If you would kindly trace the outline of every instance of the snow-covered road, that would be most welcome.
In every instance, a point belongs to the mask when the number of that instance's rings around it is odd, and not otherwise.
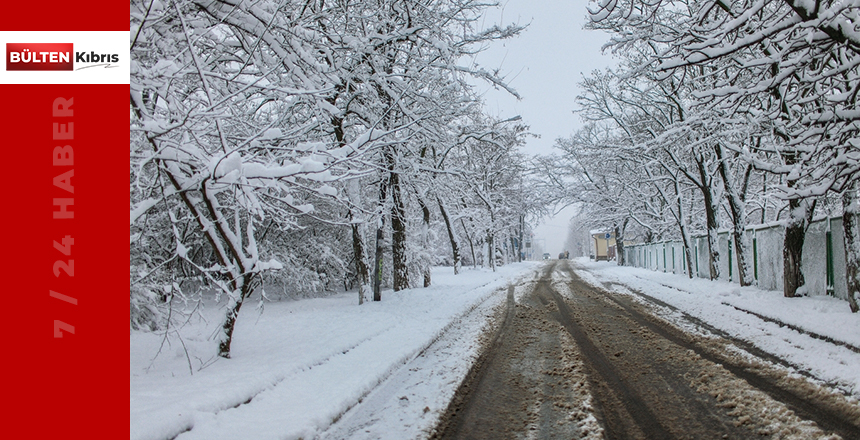
[[[431,431],[477,355],[480,337],[495,309],[505,302],[507,288],[522,279],[533,279],[543,263],[521,263],[501,267],[498,272],[467,270],[455,277],[447,267],[433,271],[434,287],[383,293],[383,302],[357,306],[353,293],[326,298],[266,303],[263,312],[248,305],[238,321],[231,360],[214,359],[215,346],[209,338],[219,323],[220,310],[212,304],[197,318],[172,335],[153,362],[164,338],[157,334],[133,332],[131,336],[130,402],[131,438],[143,440],[348,438],[387,439],[424,438]],[[683,277],[579,259],[572,262],[585,282],[644,302],[642,294],[666,304],[656,309],[664,318],[691,332],[708,333],[690,321],[691,317],[784,360],[780,367],[805,380],[832,387],[856,405],[860,392],[860,355],[853,348],[860,347],[860,317],[850,313],[846,302],[827,297],[784,299],[781,294],[705,280],[689,280]]]
[[[743,439],[754,437],[803,440],[812,439],[860,438],[860,406],[845,396],[795,373],[792,365],[646,294],[619,294],[605,289],[601,283],[587,284],[579,274],[597,279],[583,263],[573,270],[567,260],[549,262],[538,281],[529,284],[528,292],[511,305],[492,344],[487,347],[452,402],[433,438],[437,440],[519,438],[643,439],[720,438]],[[654,315],[655,311],[671,310],[682,317],[669,322]],[[596,418],[600,427],[588,426]],[[620,287],[619,280],[608,284]]]
[[[640,293],[671,306],[658,309],[664,318],[691,331],[697,330],[682,314],[695,318],[735,338],[748,342],[765,352],[782,359],[794,369],[833,386],[857,400],[860,396],[860,315],[851,313],[847,301],[827,296],[785,298],[781,292],[760,290],[753,287],[741,287],[729,282],[687,278],[683,276],[637,268],[619,267],[613,263],[593,262],[586,259],[575,260],[579,276],[592,284],[620,294],[631,295],[645,302]]]

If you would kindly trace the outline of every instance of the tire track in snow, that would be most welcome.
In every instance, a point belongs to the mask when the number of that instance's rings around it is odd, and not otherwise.
[[[472,366],[467,377],[460,385],[455,396],[449,403],[442,418],[429,437],[434,440],[451,439],[521,439],[602,438],[602,429],[595,418],[584,365],[573,340],[552,316],[557,310],[551,302],[539,294],[540,286],[546,285],[556,264],[552,262],[544,266],[541,276],[529,283],[527,291],[508,299],[507,307],[498,319],[500,327],[488,335],[479,358]]]
[[[352,344],[311,361],[303,365],[295,367],[285,373],[276,375],[275,379],[267,384],[253,390],[247,398],[247,394],[240,398],[231,401],[225,402],[217,408],[207,410],[199,409],[194,410],[201,413],[209,413],[215,416],[224,412],[239,408],[250,403],[258,396],[262,393],[272,390],[280,384],[302,373],[324,365],[336,357],[344,355],[383,334],[391,330],[394,326],[392,325],[364,338],[360,339],[356,342]],[[187,425],[183,426],[179,432],[165,439],[166,440],[175,440],[182,435],[191,431],[194,429],[194,422],[192,418]]]
[[[492,337],[482,349],[480,354],[459,386],[458,391],[450,402],[446,411],[446,419],[452,411],[451,408],[469,407],[475,397],[474,393],[464,393],[459,390],[473,388],[480,384],[486,375],[487,370],[484,366],[492,362],[501,345],[501,341],[508,329],[515,312],[514,287],[510,286],[508,290],[503,317]],[[453,418],[441,427],[437,427],[436,437],[444,437],[444,433],[462,431],[463,418]]]
[[[632,306],[611,295],[603,289],[605,299],[626,311],[633,320],[657,334],[696,353],[704,359],[720,365],[734,375],[788,407],[803,419],[812,420],[825,430],[834,432],[846,439],[860,439],[860,421],[858,417],[856,405],[846,404],[840,396],[834,396],[819,389],[813,384],[799,380],[793,381],[783,373],[774,370],[766,365],[732,358],[729,351],[717,352],[715,348],[701,345],[683,331],[662,319],[644,315]],[[741,345],[750,353],[762,359],[775,360],[780,364],[792,366],[792,370],[801,371],[786,361],[752,346],[683,312],[678,311],[686,319],[711,331],[722,339]],[[674,307],[629,286],[617,283],[624,286],[648,302],[677,311]],[[571,268],[567,268],[572,278],[576,275]],[[592,286],[597,290],[602,289],[594,284],[581,281]]]
[[[737,310],[754,316],[764,321],[776,324],[781,327],[785,327],[797,332],[835,345],[844,347],[856,353],[860,353],[860,348],[846,342],[840,341],[827,336],[821,335],[781,321],[777,319],[768,317],[758,313],[724,302],[721,303],[724,305],[729,306]]]
[[[835,345],[844,347],[856,353],[860,353],[860,348],[850,343],[836,339],[810,331],[782,321],[778,319],[769,317],[753,311],[725,302],[720,303],[756,317],[764,321],[776,324],[781,327],[785,327],[797,332]],[[612,290],[609,286],[614,285],[622,286],[650,301],[657,303],[674,311],[678,311],[677,309],[659,300],[621,283],[612,281],[602,282],[607,289]],[[692,292],[669,285],[644,278],[634,275],[635,278],[648,282],[655,283],[667,288],[680,292],[688,294],[693,294]],[[701,322],[681,311],[687,320]],[[713,328],[705,324],[702,326],[708,327],[710,331]]]
[[[417,434],[425,433],[433,427],[448,401],[461,377],[456,371],[447,372],[452,376],[441,376],[447,382],[449,390],[436,390],[434,402],[422,401],[422,393],[410,391],[423,386],[433,386],[427,383],[440,380],[431,376],[446,374],[439,371],[439,352],[450,352],[445,357],[454,358],[463,356],[463,350],[472,349],[475,344],[462,335],[470,333],[469,327],[477,338],[486,318],[479,315],[490,312],[495,306],[488,301],[497,297],[500,292],[507,291],[507,302],[513,302],[514,284],[522,284],[529,274],[511,282],[505,289],[496,289],[478,300],[439,331],[433,339],[404,362],[391,368],[375,387],[368,390],[348,408],[334,419],[332,424],[314,438],[327,440],[356,439],[396,439],[413,437]],[[391,412],[403,412],[405,420],[415,419],[419,426],[397,426],[403,432],[393,432],[390,428],[384,432],[379,432],[379,426],[385,426],[385,418],[399,417]],[[463,368],[462,375],[467,374],[468,365],[459,365]],[[413,397],[414,402],[409,400],[409,396]],[[420,413],[415,418],[416,411]]]

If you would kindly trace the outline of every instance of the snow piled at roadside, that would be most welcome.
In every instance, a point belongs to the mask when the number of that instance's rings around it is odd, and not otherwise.
[[[528,262],[503,266],[496,272],[466,269],[455,278],[448,267],[434,269],[432,288],[383,292],[383,301],[358,306],[355,292],[324,298],[268,303],[262,313],[250,303],[243,308],[234,333],[232,359],[217,359],[211,336],[217,332],[222,312],[217,306],[206,309],[201,318],[185,325],[162,347],[163,336],[133,331],[130,337],[130,436],[131,440],[252,439],[307,439],[319,436],[335,421],[382,384],[451,328],[462,316],[477,307],[488,310],[506,299],[505,286],[515,279],[532,273],[540,263]],[[462,351],[475,349],[482,325],[470,325],[457,343],[467,348],[454,353],[455,364],[437,363],[447,371],[455,369],[463,376],[473,355]],[[457,378],[433,371],[439,378],[435,386],[422,394],[451,395],[460,382]],[[386,432],[385,426],[376,426],[375,432]],[[161,346],[161,354],[152,361]],[[425,369],[437,368],[426,364]]]
[[[683,276],[630,267],[619,267],[613,262],[594,262],[585,257],[575,260],[576,271],[587,283],[619,293],[633,294],[630,290],[638,291],[660,300],[735,337],[749,342],[760,349],[783,359],[821,380],[837,387],[856,399],[860,397],[860,354],[845,347],[802,333],[807,332],[860,348],[860,314],[851,314],[847,301],[825,296],[785,298],[781,292],[760,290],[754,287],[741,287],[729,282],[687,278]],[[765,320],[745,311],[754,313],[788,326]],[[681,318],[676,314],[667,314],[669,319],[676,321]],[[790,325],[802,331],[791,329]]]

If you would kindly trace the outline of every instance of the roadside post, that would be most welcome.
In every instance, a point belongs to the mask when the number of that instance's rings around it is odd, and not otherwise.
[[[607,261],[609,261],[609,240],[611,237],[611,233],[607,233],[609,232],[605,233],[606,245],[606,249]]]

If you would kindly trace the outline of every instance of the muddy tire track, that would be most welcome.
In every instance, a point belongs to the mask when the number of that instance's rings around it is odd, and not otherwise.
[[[565,261],[548,263],[543,273],[519,302],[514,301],[513,290],[509,290],[507,306],[497,319],[500,324],[460,388],[430,438],[437,439],[541,439],[574,438],[637,439],[724,439],[771,438],[778,439],[849,438],[860,438],[860,410],[855,403],[763,361],[759,362],[728,348],[733,342],[719,337],[710,338],[686,333],[651,313],[649,307],[623,295],[615,295],[583,282]]]
[[[610,303],[622,310],[631,319],[644,328],[688,350],[693,354],[726,370],[756,390],[761,392],[783,405],[799,418],[813,422],[824,431],[836,434],[845,439],[860,439],[860,407],[846,399],[841,393],[824,388],[800,377],[790,374],[790,370],[773,367],[779,365],[794,368],[791,364],[759,349],[744,341],[733,338],[721,331],[688,315],[682,314],[689,322],[719,336],[715,338],[701,338],[685,332],[651,313],[641,304],[624,295],[616,295],[601,289],[597,289],[581,280],[569,266],[563,269],[571,279],[570,284],[573,290],[600,295],[605,302]],[[628,286],[624,286],[639,296],[657,305],[677,311],[675,308]],[[755,357],[746,357],[739,355],[732,345],[738,346]],[[761,436],[775,430],[766,428],[760,430]],[[811,432],[797,438],[816,438]],[[810,377],[802,371],[798,374]]]
[[[653,439],[746,438],[751,435],[716,398],[699,390],[691,384],[690,378],[700,376],[703,366],[699,359],[691,358],[686,349],[645,328],[638,322],[630,318],[629,312],[602,298],[600,294],[589,290],[572,274],[570,284],[575,284],[572,297],[565,298],[551,286],[547,285],[538,293],[550,297],[559,308],[559,320],[576,341],[586,360],[598,410],[598,416],[604,426],[606,439]]]
[[[486,344],[483,352],[456,393],[430,438],[435,439],[488,439],[579,438],[601,431],[595,419],[588,420],[589,393],[575,344],[558,323],[551,318],[547,307],[529,293],[519,302],[515,302],[511,287],[507,305],[496,334]],[[550,275],[548,269],[540,279],[547,279]]]

